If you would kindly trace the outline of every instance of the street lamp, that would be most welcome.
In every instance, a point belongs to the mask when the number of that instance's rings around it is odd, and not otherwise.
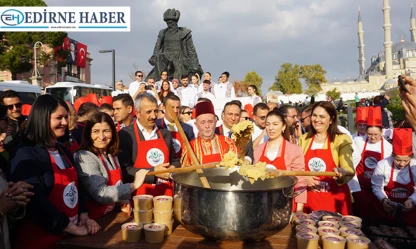
[[[116,89],[115,84],[116,83],[115,80],[115,51],[114,49],[110,49],[108,50],[99,50],[99,53],[112,53],[112,82],[114,91]]]
[[[34,68],[33,70],[31,80],[32,78],[32,84],[34,83],[37,85],[41,86],[41,82],[40,81],[41,79],[40,74],[38,70],[38,65],[37,52],[37,48],[41,48],[43,45],[43,43],[39,41],[38,41],[34,44],[33,48],[34,52]]]

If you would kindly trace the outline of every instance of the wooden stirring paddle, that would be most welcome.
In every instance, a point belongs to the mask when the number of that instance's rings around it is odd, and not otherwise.
[[[171,106],[167,105],[165,108],[170,114],[176,126],[184,144],[191,159],[193,165],[200,165],[200,164],[190,144],[178,119]],[[211,187],[206,177],[205,177],[201,168],[197,168],[196,171],[197,172],[202,183],[203,187],[207,188],[211,188]]]
[[[176,168],[169,169],[158,171],[153,171],[148,173],[147,175],[152,175],[169,173],[186,172],[201,169],[205,169],[214,168],[218,166],[219,166],[220,162],[216,162],[212,163],[204,164],[200,165],[196,165],[188,167]]]
[[[334,172],[321,172],[301,171],[297,171],[281,170],[277,170],[271,169],[266,171],[271,176],[275,177],[282,176],[336,176],[338,175]],[[356,175],[352,172],[348,172],[347,171],[346,176],[353,176]]]

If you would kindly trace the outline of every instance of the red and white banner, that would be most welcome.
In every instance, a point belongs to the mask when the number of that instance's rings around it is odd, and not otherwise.
[[[77,45],[77,60],[76,65],[81,68],[85,68],[86,63],[87,51],[87,45],[86,45],[82,43],[78,42]]]

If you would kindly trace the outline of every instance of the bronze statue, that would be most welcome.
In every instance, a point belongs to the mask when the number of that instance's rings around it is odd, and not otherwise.
[[[161,71],[168,70],[170,78],[175,78],[180,79],[182,75],[188,75],[194,73],[203,74],[203,71],[199,62],[197,54],[192,39],[191,30],[184,27],[178,27],[178,21],[180,17],[180,11],[173,9],[167,9],[163,16],[168,27],[160,31],[155,45],[153,54],[149,60],[149,63],[154,67],[147,77],[146,82],[148,78],[154,78],[159,81]]]

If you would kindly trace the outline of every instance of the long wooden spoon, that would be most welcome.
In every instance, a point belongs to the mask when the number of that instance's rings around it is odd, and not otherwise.
[[[279,170],[267,170],[267,173],[272,176],[276,177],[281,176],[336,176],[338,175],[334,172],[319,172],[303,171],[299,171]],[[346,176],[353,176],[356,175],[352,172],[346,172]]]
[[[147,175],[152,175],[169,173],[186,172],[201,169],[206,169],[218,167],[216,166],[220,164],[220,162],[216,162],[212,163],[199,165],[196,165],[188,167],[176,168],[169,169],[158,171],[153,171],[148,173]]]
[[[176,126],[184,144],[191,159],[193,165],[200,165],[200,163],[197,158],[190,144],[178,119],[171,106],[169,105],[165,106],[166,109],[170,114]],[[203,187],[207,188],[211,188],[211,187],[206,177],[205,177],[201,168],[197,168],[196,170],[202,183]]]

